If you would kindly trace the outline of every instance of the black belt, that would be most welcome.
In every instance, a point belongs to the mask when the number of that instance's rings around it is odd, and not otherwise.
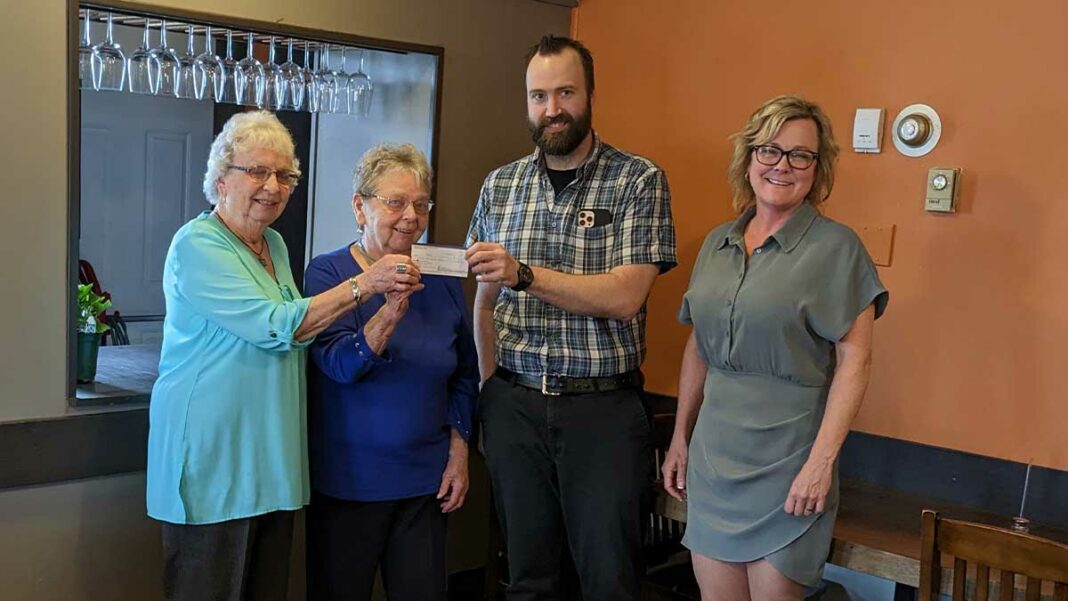
[[[547,396],[552,396],[606,392],[624,389],[641,387],[643,383],[643,377],[640,371],[636,370],[612,376],[585,378],[574,378],[549,374],[539,375],[519,374],[505,368],[498,366],[494,375],[509,383],[518,385],[538,391]]]

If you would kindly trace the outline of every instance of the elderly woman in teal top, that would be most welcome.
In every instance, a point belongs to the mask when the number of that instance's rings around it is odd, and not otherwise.
[[[690,549],[703,600],[802,600],[805,586],[818,584],[829,549],[838,502],[837,457],[868,385],[873,323],[883,312],[889,298],[863,245],[850,229],[821,215],[816,207],[831,194],[837,150],[829,120],[818,106],[797,97],[778,97],[760,107],[736,137],[729,177],[739,218],[714,229],[705,239],[680,310],[680,320],[693,325],[681,366],[678,410],[674,435],[663,464],[664,486],[674,497],[687,499],[688,523],[683,543]]]
[[[290,134],[274,115],[259,110],[231,117],[212,145],[204,181],[204,194],[214,207],[183,226],[174,236],[166,258],[163,279],[166,311],[159,375],[151,396],[147,475],[147,514],[163,522],[165,598],[238,600],[285,599],[294,512],[309,501],[305,405],[305,347],[329,324],[375,294],[421,290],[418,270],[407,255],[387,255],[361,274],[309,298],[301,298],[291,273],[284,239],[268,226],[280,216],[301,174]]]

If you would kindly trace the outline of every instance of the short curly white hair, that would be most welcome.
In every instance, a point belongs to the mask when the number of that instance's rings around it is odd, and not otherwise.
[[[427,193],[431,191],[433,171],[424,154],[412,144],[394,144],[385,143],[374,146],[364,153],[354,171],[353,180],[353,193],[368,196],[376,193],[379,180],[387,173],[396,169],[406,170],[412,174]]]
[[[216,183],[222,178],[235,155],[255,149],[268,149],[288,158],[290,162],[290,169],[299,173],[299,161],[295,156],[295,146],[291,133],[272,112],[260,110],[235,114],[227,121],[222,130],[212,143],[203,182],[203,192],[210,205],[217,205],[219,201]]]

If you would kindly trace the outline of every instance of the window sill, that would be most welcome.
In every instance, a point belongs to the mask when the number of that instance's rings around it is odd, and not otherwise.
[[[144,404],[148,403],[152,388],[158,376],[158,366],[160,355],[160,344],[143,344],[123,346],[104,346],[99,349],[97,373],[94,382],[77,384],[75,397],[72,402],[73,407],[84,407],[138,403]]]

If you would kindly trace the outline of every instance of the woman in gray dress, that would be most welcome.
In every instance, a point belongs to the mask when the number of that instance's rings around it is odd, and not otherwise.
[[[738,218],[711,230],[700,252],[680,311],[679,320],[693,325],[681,365],[678,411],[674,435],[663,465],[664,486],[671,495],[688,501],[688,524],[683,543],[690,549],[703,600],[801,600],[806,586],[818,583],[828,553],[838,503],[837,456],[865,393],[869,377],[873,322],[884,310],[889,297],[866,250],[852,230],[821,215],[817,208],[831,193],[837,149],[827,115],[816,105],[794,96],[773,98],[757,110],[734,139],[734,155],[728,173]]]

